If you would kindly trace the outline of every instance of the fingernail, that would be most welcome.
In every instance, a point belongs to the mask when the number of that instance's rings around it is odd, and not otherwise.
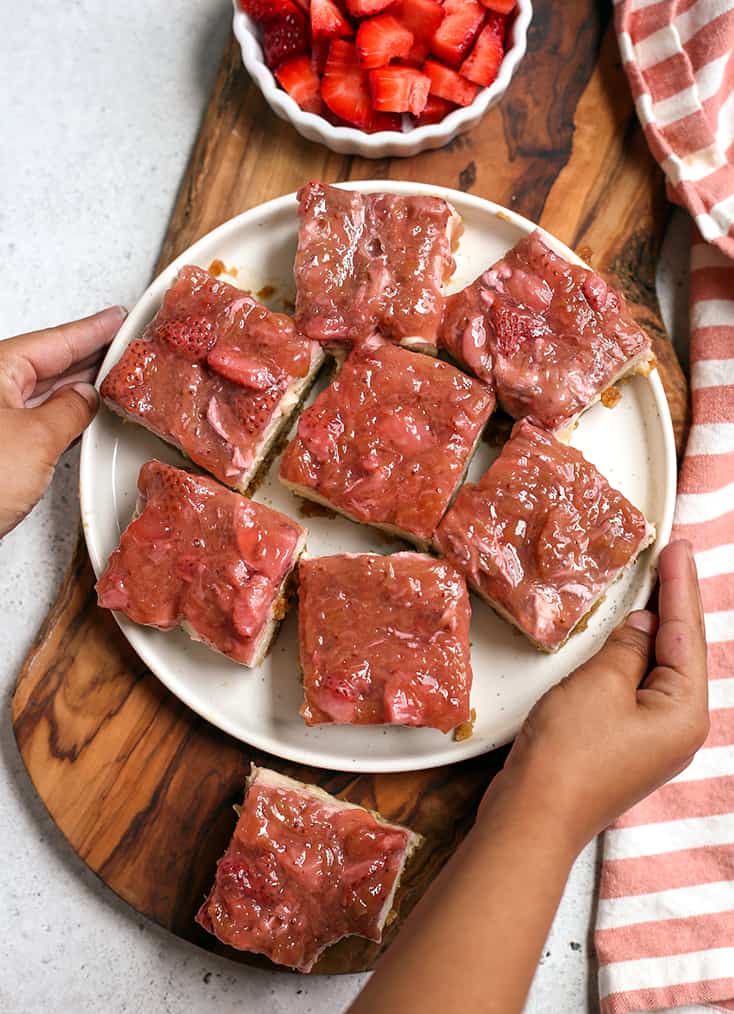
[[[98,394],[93,385],[81,382],[72,384],[72,389],[80,395],[87,401],[91,408],[96,410],[99,399]]]
[[[646,634],[651,635],[656,631],[658,623],[656,615],[648,610],[638,610],[629,614],[625,622],[627,626],[629,626]]]
[[[128,314],[127,308],[122,305],[117,305],[106,308],[108,309],[104,312],[117,315],[121,321],[125,319]]]

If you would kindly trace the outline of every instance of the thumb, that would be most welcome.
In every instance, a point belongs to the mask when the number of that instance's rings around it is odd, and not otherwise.
[[[60,456],[83,431],[95,416],[99,402],[97,391],[90,383],[75,383],[60,388],[44,402],[36,407],[25,410],[35,421],[43,435],[43,448],[49,464],[55,464]]]
[[[594,670],[598,667],[613,673],[621,680],[629,684],[631,690],[636,690],[648,672],[653,654],[654,639],[658,624],[655,614],[647,610],[640,610],[630,613],[626,620],[613,630],[606,642],[599,652],[580,668],[584,671]]]

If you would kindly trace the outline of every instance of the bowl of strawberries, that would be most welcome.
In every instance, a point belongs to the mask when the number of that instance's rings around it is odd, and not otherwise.
[[[424,150],[440,147],[475,126],[487,110],[501,99],[524,52],[532,11],[531,0],[234,0],[234,32],[241,46],[244,65],[274,112],[309,140],[320,142],[336,152],[378,158],[414,155]]]

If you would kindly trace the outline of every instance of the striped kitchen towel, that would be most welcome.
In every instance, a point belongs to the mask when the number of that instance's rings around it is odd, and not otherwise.
[[[734,1010],[734,0],[620,0],[615,10],[621,52],[650,148],[666,173],[671,197],[690,211],[697,227],[691,258],[691,353],[692,425],[680,477],[674,536],[687,538],[694,546],[701,583],[709,651],[711,730],[707,743],[684,772],[624,815],[604,836],[603,863],[595,939],[599,965],[599,990],[603,1014],[676,1009],[686,1011]]]

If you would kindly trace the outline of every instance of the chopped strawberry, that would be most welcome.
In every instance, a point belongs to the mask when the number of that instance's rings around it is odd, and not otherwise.
[[[248,434],[259,433],[267,424],[272,417],[274,406],[282,396],[285,384],[279,383],[267,390],[253,393],[243,391],[235,397],[233,407],[238,421]]]
[[[317,113],[321,110],[320,81],[308,55],[301,55],[283,63],[276,69],[275,75],[282,87],[286,90],[302,109],[311,112]]]
[[[430,50],[427,44],[421,41],[414,40],[413,44],[407,55],[396,62],[405,65],[412,66],[420,70],[423,63],[429,54]]]
[[[495,80],[504,56],[504,49],[501,37],[497,36],[495,29],[492,25],[487,25],[481,31],[471,52],[461,65],[460,73],[471,81],[483,87],[487,87]]]
[[[367,129],[369,133],[376,133],[382,131],[402,132],[402,118],[401,114],[384,112],[376,112],[373,117],[372,124]]]
[[[390,14],[385,14],[367,20],[361,23],[357,32],[356,44],[360,62],[363,67],[371,69],[385,66],[394,58],[402,58],[407,56],[413,46],[413,34]]]
[[[182,318],[166,319],[154,326],[154,337],[164,341],[185,358],[195,361],[203,361],[217,342],[217,336],[213,329],[212,321],[205,317],[196,317],[190,315]]]
[[[506,15],[510,14],[516,7],[517,0],[481,0],[484,6],[491,11]]]
[[[368,83],[367,72],[360,66],[355,45],[340,39],[334,39],[331,43],[322,81],[322,97],[327,106],[339,117],[364,130],[370,126],[373,114]]]
[[[293,0],[239,0],[241,8],[251,17],[259,23],[263,24],[280,18],[292,13],[294,7]]]
[[[507,24],[507,17],[506,15],[490,11],[487,15],[485,23],[485,27],[490,28],[494,33],[504,44],[504,40]]]
[[[346,5],[350,13],[355,17],[368,17],[381,11],[390,5],[393,0],[346,0]]]
[[[265,23],[263,31],[263,48],[266,61],[269,67],[274,68],[285,61],[308,52],[308,41],[306,21],[300,10],[294,6],[290,12],[272,21]]]
[[[399,0],[390,8],[390,13],[406,27],[414,36],[413,46],[407,58],[410,63],[421,64],[427,57],[429,53],[431,40],[444,18],[444,9],[437,0]]]
[[[416,121],[417,125],[423,125],[435,123],[442,121],[448,113],[458,107],[455,104],[430,93],[427,102],[422,112]]]
[[[255,391],[261,391],[270,389],[278,382],[278,378],[268,367],[254,359],[243,354],[237,349],[233,349],[220,343],[208,354],[207,363],[211,369],[240,386]]]
[[[385,112],[408,112],[419,115],[425,107],[431,85],[430,79],[424,74],[412,67],[402,66],[388,66],[369,71],[369,84],[375,110]]]
[[[311,0],[310,13],[312,39],[351,36],[354,32],[354,28],[333,0]]]
[[[452,66],[457,67],[469,51],[484,22],[485,8],[476,0],[464,0],[458,8],[448,11],[431,42],[431,50],[437,57]]]
[[[311,53],[311,62],[315,72],[320,78],[323,73],[328,55],[330,44],[329,38],[315,38],[312,40]]]
[[[480,90],[479,86],[463,77],[459,73],[444,65],[432,60],[427,60],[422,71],[429,77],[431,82],[430,89],[431,93],[459,105],[464,106],[471,104]]]

